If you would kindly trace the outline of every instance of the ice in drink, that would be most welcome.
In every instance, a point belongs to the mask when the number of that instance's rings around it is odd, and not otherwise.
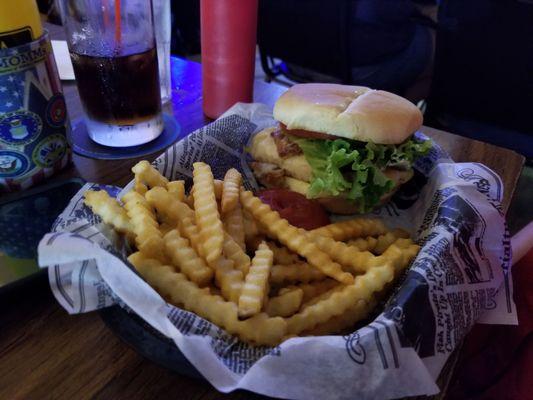
[[[80,96],[85,104],[85,109],[89,117],[97,121],[121,124],[133,124],[151,119],[161,111],[160,96],[158,88],[158,69],[155,48],[142,53],[115,57],[102,57],[71,53],[71,57],[76,76]]]

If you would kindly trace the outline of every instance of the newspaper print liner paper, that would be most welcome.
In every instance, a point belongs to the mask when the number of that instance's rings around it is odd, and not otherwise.
[[[504,190],[500,178],[484,165],[469,163],[454,163],[436,144],[430,154],[417,163],[415,178],[396,195],[391,202],[374,213],[392,227],[400,226],[410,231],[422,248],[400,287],[390,297],[381,314],[370,323],[346,336],[305,337],[291,339],[274,348],[250,346],[234,338],[204,319],[168,304],[134,272],[121,253],[117,235],[107,227],[83,204],[82,195],[88,189],[106,190],[119,198],[131,185],[119,192],[119,188],[87,184],[74,198],[39,245],[39,262],[42,268],[48,266],[50,283],[56,298],[69,313],[79,313],[118,304],[138,314],[158,331],[172,339],[193,365],[219,390],[225,392],[241,388],[276,397],[300,399],[323,399],[374,398],[378,392],[381,399],[437,393],[436,379],[449,355],[480,316],[494,323],[512,323],[516,318],[510,283],[510,242],[500,204]],[[153,163],[167,178],[191,180],[192,163],[200,159],[212,165],[215,177],[222,178],[228,168],[235,167],[243,172],[246,186],[257,188],[243,150],[254,133],[274,123],[270,111],[262,104],[237,104],[218,120],[193,133],[170,148]]]

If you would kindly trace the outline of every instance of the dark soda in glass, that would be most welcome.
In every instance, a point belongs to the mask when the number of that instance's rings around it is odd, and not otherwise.
[[[134,146],[146,143],[158,137],[163,132],[163,122],[161,107],[158,61],[153,24],[151,1],[141,0],[108,0],[104,1],[82,0],[58,0],[67,37],[67,41],[73,65],[80,97],[86,113],[85,123],[90,138],[99,144],[115,147],[123,147]]]
[[[157,56],[155,48],[141,53],[114,57],[102,57],[79,54],[72,52],[71,56],[79,92],[89,118],[98,121],[112,124],[131,125],[148,120],[160,113],[161,109]]]

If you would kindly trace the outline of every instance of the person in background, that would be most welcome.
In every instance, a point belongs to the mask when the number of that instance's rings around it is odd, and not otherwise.
[[[351,77],[352,83],[395,92],[404,95],[412,100],[417,101],[425,97],[429,91],[434,52],[435,32],[437,13],[437,2],[430,0],[352,0],[352,10],[348,34],[349,38]]]
[[[439,5],[435,65],[432,88],[427,103],[426,123],[433,127],[512,149],[533,160],[533,123],[530,115],[533,103],[533,1],[440,0]]]
[[[290,80],[298,82],[334,82],[364,86],[391,91],[404,96],[415,102],[425,97],[429,91],[434,51],[434,43],[437,8],[437,0],[331,0],[327,2],[323,0],[265,0],[260,2],[258,40],[262,64],[269,79],[275,79],[280,73]]]

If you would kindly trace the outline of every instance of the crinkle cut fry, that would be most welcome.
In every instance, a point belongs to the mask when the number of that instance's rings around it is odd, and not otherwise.
[[[310,240],[314,241],[319,248],[330,256],[334,260],[345,266],[350,268],[355,273],[362,273],[368,270],[370,263],[369,261],[376,257],[371,253],[367,251],[361,251],[353,246],[350,246],[343,242],[337,241],[329,237],[320,235],[313,232],[308,232],[301,230],[309,236]]]
[[[398,239],[406,239],[410,238],[408,233],[400,229],[396,229],[386,233],[377,237],[377,241],[375,246],[373,250],[377,255],[383,254],[386,249]]]
[[[193,194],[196,222],[203,240],[203,244],[205,257],[208,263],[212,264],[222,256],[224,237],[223,225],[218,210],[218,206],[215,195],[214,180],[211,168],[206,164],[202,162],[197,162],[193,164],[193,178],[195,190]]]
[[[355,305],[351,307],[343,314],[335,316],[307,331],[302,331],[301,336],[315,336],[330,335],[339,333],[343,330],[354,326],[358,322],[368,317],[377,304],[377,302],[373,297],[370,301],[358,300]]]
[[[302,303],[303,295],[303,290],[299,288],[294,288],[284,292],[284,293],[274,297],[269,298],[265,311],[269,316],[274,317],[274,316],[287,317],[291,316],[299,310]]]
[[[363,238],[358,238],[352,239],[347,242],[346,243],[350,246],[355,247],[360,251],[368,251],[372,252],[375,247],[377,243],[377,238],[370,236],[369,237]]]
[[[124,207],[129,217],[135,237],[135,241],[138,249],[146,254],[150,257],[159,259],[164,262],[165,261],[164,248],[164,241],[154,212],[150,204],[146,201],[145,197],[134,191],[130,191],[123,196]]]
[[[295,289],[302,289],[303,293],[302,303],[308,302],[309,300],[318,296],[322,294],[339,285],[339,283],[332,279],[326,279],[322,280],[308,283],[302,283],[288,286],[280,289],[277,295],[280,295],[287,291]]]
[[[148,201],[156,210],[167,218],[178,224],[181,235],[189,240],[192,246],[199,255],[203,256],[203,247],[199,231],[195,223],[195,218],[194,211],[190,209],[188,205],[178,200],[161,187],[156,187],[146,192],[146,198]]]
[[[267,295],[269,275],[273,260],[273,253],[263,241],[259,246],[255,253],[250,267],[245,279],[238,302],[238,311],[239,317],[249,317],[258,314],[261,310],[263,304]]]
[[[390,260],[395,271],[395,275],[397,276],[410,265],[411,261],[415,259],[420,249],[420,246],[414,243],[411,239],[399,238],[386,249],[380,257]]]
[[[168,179],[162,176],[157,169],[155,169],[148,161],[144,160],[139,162],[133,167],[132,166],[132,171],[135,175],[135,180],[143,183],[152,188],[157,186],[166,187],[168,183]]]
[[[270,235],[277,237],[279,241],[293,251],[303,256],[312,265],[327,275],[345,284],[353,284],[354,278],[352,274],[343,271],[341,266],[335,262],[325,253],[318,248],[314,243],[309,241],[306,235],[301,233],[299,229],[289,224],[286,220],[281,218],[278,213],[274,211],[266,204],[256,197],[249,191],[241,190],[241,202],[244,208],[249,212],[261,223],[262,227],[268,231]]]
[[[167,184],[167,191],[174,196],[178,200],[182,202],[185,200],[185,182],[182,180],[178,180],[176,181],[172,181]]]
[[[174,222],[170,221],[169,222],[165,221],[166,222],[162,222],[159,226],[159,229],[164,238],[165,234],[172,230],[177,228],[177,226]]]
[[[85,192],[84,197],[85,197],[84,201],[85,205],[89,206],[95,214],[99,215],[105,223],[110,224],[116,231],[123,233],[132,233],[132,227],[127,214],[126,210],[121,207],[117,200],[109,196],[109,195],[105,190],[95,191],[90,190],[90,191]]]
[[[144,195],[148,191],[148,187],[141,181],[136,177],[135,177],[133,190],[141,195]]]
[[[184,308],[199,315],[225,330],[231,334],[239,336],[242,340],[259,345],[274,346],[281,342],[286,333],[286,323],[284,319],[279,317],[270,318],[264,312],[244,321],[239,321],[237,314],[237,305],[231,302],[224,301],[222,297],[210,294],[207,288],[201,289],[194,283],[188,280],[185,275],[174,271],[170,266],[165,266],[156,260],[144,258],[140,253],[134,253],[128,259],[135,267],[142,277],[164,297],[170,299],[173,304],[183,305]]]
[[[221,207],[222,213],[226,213],[231,211],[235,207],[239,200],[239,191],[242,181],[242,176],[236,169],[232,168],[226,172],[223,183],[223,187],[221,201]]]
[[[250,258],[242,249],[233,239],[228,233],[224,233],[224,254],[228,259],[232,260],[236,269],[241,270],[245,277],[249,270],[251,262]]]
[[[328,290],[310,299],[301,305],[301,311],[302,311],[306,308],[311,306],[315,304],[332,296],[333,294],[343,290],[345,286],[346,285],[338,284],[339,285],[335,286]]]
[[[337,291],[327,298],[307,307],[300,312],[287,319],[289,335],[297,335],[304,331],[309,330],[335,316],[343,314],[347,310],[352,307],[360,300],[368,301],[375,292],[379,291],[388,283],[393,280],[394,270],[390,262],[386,262],[381,265],[372,267],[365,274],[357,276],[354,283],[343,287],[342,290]]]
[[[385,225],[379,219],[358,218],[333,223],[313,230],[311,232],[332,238],[338,241],[344,241],[364,236],[375,236],[383,234],[387,232]]]
[[[327,277],[321,271],[306,263],[301,262],[287,265],[274,265],[271,270],[270,281],[273,284],[278,284],[300,282],[308,283],[307,282],[322,280]]]
[[[274,264],[292,264],[296,263],[300,261],[298,255],[292,252],[285,247],[280,247],[275,243],[271,241],[267,241],[267,244],[273,252],[274,256]]]
[[[223,181],[218,179],[214,179],[213,184],[214,182],[214,188],[215,196],[217,200],[220,200],[222,196],[223,186]],[[193,185],[189,193],[189,197],[192,199],[184,201],[193,208],[193,195],[195,190],[195,186]],[[191,204],[188,204],[190,200]]]
[[[405,231],[401,229],[395,229],[382,235],[375,237],[370,236],[365,238],[360,238],[349,240],[347,244],[351,246],[357,247],[361,251],[369,251],[379,255],[383,253],[387,248],[399,238],[409,238],[409,234]]]
[[[372,260],[377,257],[368,251],[362,251],[355,247],[342,242],[337,241],[329,237],[324,236],[309,231],[308,234],[321,250],[325,252],[334,260],[345,266],[349,267],[354,273],[362,273],[368,270]],[[403,238],[397,239],[396,236],[389,232],[379,237],[376,241],[379,245],[378,254],[382,254],[393,244],[398,240],[409,245],[413,244],[412,240]],[[410,253],[414,252],[411,248]]]
[[[348,304],[347,308],[354,307],[356,303],[349,304],[349,292],[352,292],[352,298],[359,300],[363,300],[369,303],[375,301],[374,294],[382,290],[385,285],[393,280],[393,276],[397,275],[408,266],[419,250],[419,246],[415,244],[409,239],[404,239],[400,238],[394,243],[380,256],[373,258],[370,262],[370,269],[363,275],[357,276],[355,284],[346,286],[340,291],[333,291],[330,296],[320,295],[327,298],[320,298],[318,302],[312,301],[307,305],[302,305],[302,311],[292,317],[293,320],[288,320],[289,326],[289,334],[299,334],[304,331],[312,330],[315,326],[326,322],[328,320],[324,316],[329,312],[334,313],[329,317],[341,316],[337,319],[343,319],[341,315],[345,315],[345,312],[336,310],[333,300],[340,297],[339,304]],[[354,288],[359,284],[361,289],[358,293]],[[366,314],[361,310],[362,319]],[[361,295],[356,298],[357,293]],[[346,310],[346,315],[349,314]]]
[[[224,257],[219,257],[210,267],[214,267],[215,275],[215,284],[219,287],[224,298],[237,304],[240,296],[244,279],[242,271],[235,269],[233,261],[230,260]]]
[[[259,229],[255,221],[251,215],[243,209],[243,217],[244,227],[245,239],[246,241],[254,239],[260,234]]]
[[[238,201],[233,209],[223,214],[222,218],[226,231],[241,248],[244,252],[246,250],[245,239],[245,234],[244,219],[241,205]]]
[[[166,254],[175,266],[182,272],[192,281],[201,287],[207,286],[211,281],[213,277],[213,269],[208,266],[203,259],[199,257],[186,238],[181,237],[177,229],[173,229],[164,236]]]
[[[124,208],[127,212],[133,209],[137,206],[140,206],[146,209],[151,215],[155,220],[155,215],[152,208],[143,195],[135,191],[130,191],[125,194],[122,198],[122,202],[124,203]]]

